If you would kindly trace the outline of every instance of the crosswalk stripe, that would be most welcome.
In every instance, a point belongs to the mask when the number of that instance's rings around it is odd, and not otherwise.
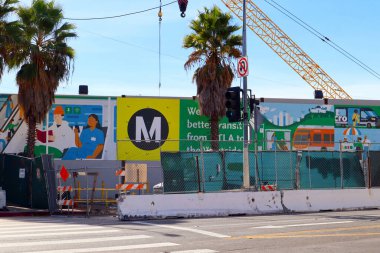
[[[188,227],[182,227],[178,226],[166,225],[159,224],[146,222],[132,222],[136,224],[150,225],[154,225],[154,226],[166,228],[171,229],[186,231],[201,234],[206,235],[211,237],[222,238],[227,238],[232,237],[227,235],[216,233],[203,230],[190,228]]]
[[[51,241],[53,240],[46,241],[20,242],[6,243],[2,243],[0,244],[0,248],[13,247],[23,247],[53,245],[75,244],[82,243],[88,243],[105,242],[123,240],[124,240],[147,239],[152,237],[151,236],[143,235],[134,235],[130,236],[108,237],[90,238],[82,239],[57,240]]]
[[[84,226],[88,226],[90,225],[82,224],[84,225],[78,224],[48,224],[44,225],[40,223],[39,223],[35,225],[26,225],[24,224],[20,225],[16,224],[12,225],[8,225],[4,226],[0,225],[0,231],[1,229],[14,230],[21,230],[33,228],[39,229],[40,228],[55,228],[64,226],[67,227],[77,227]]]
[[[67,252],[74,253],[97,252],[118,251],[122,250],[141,249],[154,248],[163,247],[167,247],[178,246],[179,244],[167,242],[162,243],[142,244],[133,245],[119,246],[118,246],[91,248],[70,249],[60,250],[43,251],[39,251],[37,252],[40,253],[69,253]],[[37,251],[33,251],[31,252],[23,252],[26,253],[36,253]]]
[[[10,238],[22,238],[24,239],[30,237],[49,236],[60,236],[71,235],[90,234],[109,233],[121,232],[119,231],[121,230],[113,229],[108,229],[110,230],[106,230],[86,231],[76,231],[64,232],[52,233],[54,232],[46,233],[35,233],[21,234],[1,235],[1,239]]]
[[[2,224],[3,223],[11,223],[29,222],[65,222],[65,220],[60,218],[50,218],[52,219],[46,218],[24,218],[20,217],[16,219],[14,218],[0,218]]]
[[[52,221],[5,221],[0,219],[0,227],[5,226],[9,226],[13,225],[17,226],[26,225],[34,225],[51,224],[73,224],[67,221],[62,221],[56,220]]]
[[[0,235],[5,234],[20,233],[19,229],[20,231],[24,233],[44,232],[52,232],[67,231],[86,230],[98,229],[102,229],[105,227],[95,226],[84,225],[68,226],[64,226],[62,225],[58,227],[56,226],[44,228],[37,229],[32,227],[31,229],[26,229],[22,230],[21,228],[15,229],[6,229],[6,231],[0,231]]]
[[[195,249],[197,250],[193,250],[177,251],[172,251],[169,253],[214,253],[218,252],[218,251],[207,249]]]

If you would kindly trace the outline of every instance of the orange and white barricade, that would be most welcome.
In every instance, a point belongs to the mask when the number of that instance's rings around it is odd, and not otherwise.
[[[74,206],[74,201],[71,195],[72,195],[73,187],[71,186],[62,186],[61,184],[61,180],[65,182],[69,178],[71,178],[71,175],[63,165],[59,173],[57,173],[57,177],[59,180],[59,185],[57,188],[58,197],[57,199],[57,203],[59,206],[59,208],[61,211],[63,206],[67,206],[69,210],[71,206],[71,208],[73,212]]]
[[[148,191],[147,172],[147,165],[145,164],[128,164],[128,162],[125,166],[125,169],[116,170],[115,175],[120,177],[124,177],[123,180],[119,180],[120,183],[116,185],[116,190],[123,191],[136,191],[143,190]]]
[[[276,185],[272,185],[268,184],[266,185],[261,185],[261,191],[276,191],[277,189]]]

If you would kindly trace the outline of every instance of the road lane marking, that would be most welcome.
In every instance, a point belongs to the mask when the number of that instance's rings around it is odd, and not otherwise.
[[[329,218],[321,218],[315,219],[317,218],[313,218],[309,219],[303,219],[285,220],[269,220],[265,221],[251,222],[242,220],[242,223],[235,223],[217,224],[203,224],[195,226],[197,227],[226,227],[227,225],[230,226],[240,226],[245,225],[250,226],[259,224],[278,223],[296,222],[300,221],[302,222],[310,220],[310,221],[323,220],[329,220]],[[335,219],[330,219],[333,220],[337,220]]]
[[[119,246],[104,247],[90,248],[70,249],[58,250],[40,251],[22,252],[25,253],[37,253],[35,252],[42,253],[69,253],[67,252],[74,253],[97,252],[119,251],[123,250],[140,249],[154,248],[163,247],[169,247],[178,246],[179,244],[167,242],[162,243],[142,244],[133,245]]]
[[[22,238],[24,239],[30,237],[50,236],[58,236],[73,235],[88,234],[92,234],[111,233],[120,232],[120,230],[116,229],[108,229],[110,230],[106,230],[86,231],[78,231],[62,232],[52,233],[54,232],[46,233],[35,233],[21,234],[1,235],[1,239],[10,238]]]
[[[294,237],[292,238],[301,237],[318,237],[316,236],[323,237],[328,236],[353,235],[357,234],[358,235],[375,235],[380,234],[380,233],[375,232],[371,233],[365,232],[361,233],[341,234],[319,234],[317,233],[322,233],[348,231],[358,230],[371,229],[375,229],[380,228],[380,225],[372,225],[370,226],[363,226],[351,227],[339,228],[323,229],[307,230],[299,231],[295,231],[279,233],[264,234],[256,235],[251,235],[234,237],[228,238],[231,239],[262,239],[283,238],[287,238]]]
[[[53,232],[68,231],[87,230],[99,229],[103,229],[105,227],[98,226],[78,225],[69,227],[61,225],[62,226],[56,227],[57,226],[52,227],[48,227],[44,229],[29,229],[18,231],[21,229],[6,229],[6,231],[0,231],[0,237],[2,234],[6,234],[21,233],[19,232],[26,233],[31,233],[38,232],[36,233],[45,232]]]
[[[208,249],[195,249],[197,250],[193,250],[177,251],[172,251],[169,253],[215,253],[219,251],[216,251]]]
[[[325,237],[348,237],[367,236],[376,236],[380,235],[380,232],[375,232],[371,233],[367,232],[368,233],[364,232],[363,233],[359,233],[335,234],[310,234],[306,234],[286,235],[275,235],[273,236],[269,234],[264,235],[260,235],[248,236],[244,238],[246,239],[272,239],[291,238],[306,238]]]
[[[0,247],[0,248],[13,247],[25,247],[51,245],[73,244],[84,243],[88,243],[105,242],[123,240],[145,239],[151,238],[151,236],[143,235],[134,235],[130,236],[108,237],[90,238],[82,239],[56,240],[52,241],[52,240],[47,241],[27,242],[2,243],[1,242]]]
[[[207,231],[198,229],[183,227],[167,225],[158,224],[145,222],[132,222],[135,224],[150,225],[165,228],[177,230],[179,230],[191,232],[206,235],[211,237],[222,238],[229,238],[230,236],[212,232]]]
[[[347,223],[351,223],[354,221],[337,221],[335,222],[329,222],[311,223],[298,224],[280,225],[270,225],[257,227],[253,227],[253,229],[258,229],[256,228],[263,229],[273,229],[280,228],[295,227],[310,226],[327,225],[342,224]]]

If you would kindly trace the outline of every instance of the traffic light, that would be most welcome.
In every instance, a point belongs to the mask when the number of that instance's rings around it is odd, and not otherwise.
[[[225,94],[226,101],[225,105],[227,110],[226,113],[226,117],[228,118],[229,122],[237,122],[241,120],[241,113],[240,94],[240,87],[231,87],[229,88],[228,88]]]
[[[260,102],[259,100],[254,98],[250,98],[249,100],[250,112],[251,113],[253,112],[255,104],[257,107],[260,103]]]

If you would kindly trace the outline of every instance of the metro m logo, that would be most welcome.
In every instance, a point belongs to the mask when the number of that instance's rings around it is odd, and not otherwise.
[[[149,134],[146,125],[142,116],[137,116],[136,119],[136,139],[134,139],[138,142],[142,140],[141,135],[142,134],[145,141],[148,142],[154,138],[152,137],[155,137],[155,141],[158,142],[161,140],[161,117],[154,117],[153,121],[149,130]]]
[[[141,149],[146,150],[153,150],[158,148],[163,145],[167,138],[168,137],[169,129],[168,123],[166,119],[163,114],[156,110],[147,108],[135,112],[130,119],[128,125],[128,134],[130,139],[135,146]]]

